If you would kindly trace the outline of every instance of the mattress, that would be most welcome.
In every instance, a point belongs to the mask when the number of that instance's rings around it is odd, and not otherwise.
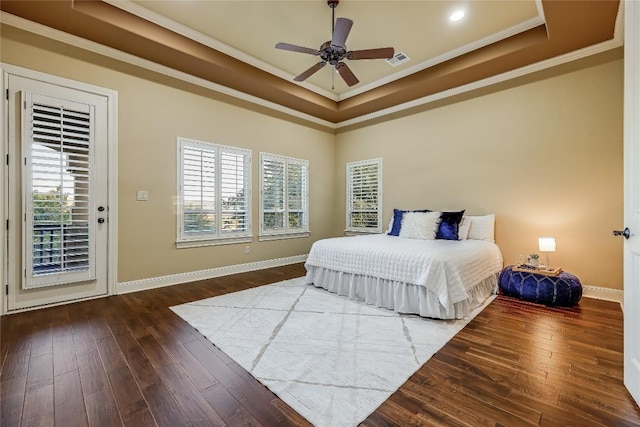
[[[502,254],[494,242],[475,240],[454,241],[406,239],[384,234],[324,239],[314,243],[306,262],[307,282],[343,295],[365,300],[370,303],[404,312],[413,312],[425,316],[443,318],[459,318],[467,314],[468,310],[479,303],[495,288],[497,277],[503,266]]]

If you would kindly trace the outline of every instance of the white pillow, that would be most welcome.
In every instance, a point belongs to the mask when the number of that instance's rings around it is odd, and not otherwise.
[[[495,235],[494,231],[495,221],[495,217],[494,213],[489,215],[481,216],[468,216],[467,218],[471,219],[471,224],[468,235],[468,239],[479,240],[485,240],[495,242]]]
[[[458,236],[458,240],[467,240],[472,221],[471,219],[467,217],[463,217],[459,225]]]
[[[399,237],[406,238],[415,239],[434,240],[437,232],[440,220],[440,212],[404,212]]]

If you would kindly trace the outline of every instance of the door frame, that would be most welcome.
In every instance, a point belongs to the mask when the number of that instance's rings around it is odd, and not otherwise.
[[[108,221],[109,221],[107,244],[107,295],[115,295],[117,287],[117,262],[118,248],[117,244],[118,226],[118,183],[117,179],[118,111],[118,95],[117,91],[9,64],[0,63],[0,70],[2,74],[2,102],[0,102],[0,115],[3,125],[2,145],[0,149],[0,174],[3,178],[2,198],[0,196],[0,212],[2,212],[2,225],[0,229],[0,257],[1,261],[0,268],[2,303],[0,307],[0,315],[8,314],[8,298],[5,290],[8,285],[8,252],[7,245],[8,237],[6,223],[9,218],[9,193],[16,191],[15,186],[9,186],[9,171],[5,160],[9,154],[10,141],[8,132],[9,112],[7,96],[8,80],[11,75],[40,81],[72,89],[83,91],[105,97],[107,101],[107,148],[108,154],[107,165],[107,197],[109,209]],[[25,308],[27,309],[12,310],[11,313],[32,310],[36,308]],[[65,304],[68,302],[60,302],[46,305],[46,307]],[[91,297],[83,299],[91,299],[99,297]]]
[[[640,301],[640,283],[634,283],[634,279],[638,277],[638,267],[632,258],[632,252],[637,251],[640,232],[637,228],[640,215],[638,197],[640,182],[638,178],[640,162],[640,80],[638,76],[640,72],[640,56],[637,51],[640,46],[640,4],[634,1],[625,1],[625,8],[624,79],[624,162],[625,176],[624,225],[631,228],[631,238],[624,242],[624,296],[623,300],[624,334],[624,382],[626,387],[633,392],[632,397],[640,405],[640,370],[637,364],[638,348],[637,335],[640,330],[640,317],[638,313]]]

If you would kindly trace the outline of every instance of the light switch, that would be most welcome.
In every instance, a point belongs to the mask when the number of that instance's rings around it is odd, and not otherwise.
[[[141,190],[137,190],[139,191],[136,191],[136,200],[139,201],[148,201],[148,191]]]

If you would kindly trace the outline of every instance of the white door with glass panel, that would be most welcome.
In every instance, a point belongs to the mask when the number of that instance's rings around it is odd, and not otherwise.
[[[103,96],[9,74],[8,129],[9,226],[8,231],[8,311],[16,310],[107,294],[107,244],[108,238],[107,175],[107,100]]]

